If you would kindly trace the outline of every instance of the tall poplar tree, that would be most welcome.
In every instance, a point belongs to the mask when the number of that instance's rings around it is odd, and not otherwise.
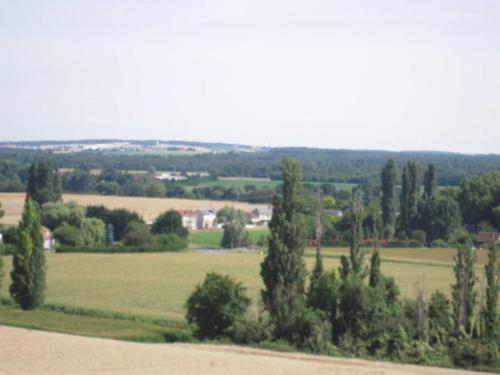
[[[363,226],[364,210],[361,192],[358,189],[355,193],[351,202],[350,217],[351,234],[350,255],[351,269],[356,274],[361,274],[363,265],[364,255],[365,255],[361,248],[360,244],[363,237]]]
[[[425,197],[429,197],[433,196],[436,191],[437,187],[437,183],[436,170],[434,165],[433,164],[429,164],[424,174],[424,193]]]
[[[392,239],[395,229],[395,186],[396,174],[395,165],[393,160],[389,160],[383,168],[381,174],[382,196],[381,204],[382,210],[382,220],[384,231],[384,237],[388,239]]]
[[[261,274],[265,287],[262,291],[263,301],[276,325],[276,336],[286,337],[296,316],[297,310],[303,302],[305,270],[303,255],[306,243],[306,239],[301,211],[303,205],[301,191],[301,169],[297,161],[288,159],[283,162],[282,169],[283,179],[282,196],[275,196],[273,202],[273,214],[269,226],[270,232],[268,253],[261,265]]]
[[[10,292],[13,299],[25,310],[33,309],[41,305],[44,297],[46,268],[41,231],[40,216],[39,208],[36,202],[27,197],[25,203],[21,222],[18,227],[16,250],[13,256],[13,265],[11,273],[11,279]]]
[[[29,171],[29,175],[27,187],[27,196],[40,205],[40,207],[45,203],[59,201],[62,199],[62,192],[61,181],[57,170],[53,169],[48,161],[36,160],[31,165]]]
[[[500,263],[498,260],[498,249],[494,244],[490,244],[488,248],[488,262],[485,267],[485,273],[487,285],[486,290],[486,304],[482,313],[485,325],[484,330],[485,336],[492,339],[497,338],[500,328],[499,329],[498,302],[498,296],[500,292]]]
[[[462,246],[457,249],[457,253],[455,257],[455,265],[453,269],[455,276],[455,282],[452,286],[452,294],[453,316],[454,325],[456,334],[471,333],[471,320],[478,293],[474,289],[476,279],[474,271],[475,256],[472,250],[469,246]]]
[[[402,178],[402,188],[400,200],[400,215],[399,224],[401,232],[409,238],[410,235],[418,215],[418,206],[420,194],[420,167],[414,162],[408,162],[403,169]]]

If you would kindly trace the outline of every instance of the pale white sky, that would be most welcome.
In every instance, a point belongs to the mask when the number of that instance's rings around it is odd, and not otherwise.
[[[237,143],[270,146],[306,146],[331,148],[457,151],[471,153],[500,153],[500,1],[469,0],[317,1],[238,1],[144,1],[0,0],[0,140],[70,139],[95,138],[175,139]]]

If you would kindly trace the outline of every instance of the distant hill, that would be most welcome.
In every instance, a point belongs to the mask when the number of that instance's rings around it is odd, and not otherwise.
[[[304,147],[270,148],[228,144],[181,141],[131,140],[80,140],[74,141],[0,142],[0,160],[12,160],[23,163],[30,162],[37,157],[50,159],[56,167],[75,168],[92,168],[147,169],[152,166],[159,170],[192,171],[206,171],[217,176],[263,177],[278,179],[280,175],[280,166],[283,158],[297,158],[303,166],[304,179],[310,181],[321,181],[361,183],[378,177],[383,164],[390,159],[394,160],[399,170],[407,161],[412,160],[424,165],[434,163],[437,167],[440,185],[457,185],[464,177],[492,171],[500,171],[500,155],[492,154],[470,155],[446,152],[412,151],[397,152],[377,150],[351,150],[308,148]],[[147,150],[152,147],[163,145],[203,148],[209,152],[189,155],[173,154],[165,155],[149,154],[142,152],[135,152],[120,153],[119,151],[83,148],[77,152],[72,152],[70,147],[59,154],[54,149],[42,150],[48,146],[107,144],[127,143],[131,145],[140,146],[140,150]]]

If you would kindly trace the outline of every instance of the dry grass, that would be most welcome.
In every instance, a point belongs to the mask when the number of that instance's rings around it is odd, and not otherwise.
[[[443,369],[354,359],[336,358],[295,353],[280,353],[263,350],[224,345],[190,344],[144,344],[75,336],[7,327],[0,327],[0,335],[5,344],[0,351],[0,374],[34,374],[45,375],[72,374],[129,375],[158,374],[197,374],[214,375],[227,374],[254,375],[276,375],[329,374],[333,375],[376,374],[396,375],[400,374],[419,375],[472,374],[462,370]]]
[[[224,201],[193,200],[189,199],[163,198],[130,197],[118,196],[88,195],[72,194],[64,194],[63,199],[65,202],[74,201],[82,205],[104,205],[110,208],[125,208],[137,212],[147,221],[153,220],[161,213],[169,209],[176,209],[180,210],[189,209],[193,210],[210,208],[219,209],[226,205],[232,206],[245,211],[250,211],[255,208],[264,205],[254,205],[242,202]],[[21,217],[22,208],[25,197],[25,193],[0,193],[0,200],[5,211],[5,216],[0,221],[0,223],[7,224],[17,224]]]
[[[263,256],[257,253],[246,253],[216,251],[205,253],[190,252],[182,253],[128,254],[51,254],[47,255],[48,267],[48,281],[47,302],[88,308],[101,309],[163,317],[168,319],[183,320],[185,314],[184,303],[196,284],[200,283],[208,272],[212,271],[231,275],[248,288],[248,292],[253,301],[253,310],[257,311],[260,291],[262,283],[259,271]],[[423,283],[427,295],[438,289],[449,294],[449,287],[453,281],[452,262],[429,262],[427,258],[418,257],[418,253],[414,252],[405,254],[409,257],[402,261],[402,254],[408,249],[390,250],[396,252],[399,258],[384,258],[388,261],[382,263],[382,270],[385,274],[395,277],[403,296],[414,298],[416,282]],[[337,268],[340,264],[338,258],[328,258],[324,259],[325,269]],[[312,268],[315,257],[305,257],[308,269]],[[6,275],[3,285],[3,294],[6,295],[9,280]],[[483,278],[483,267],[479,264],[475,273]],[[444,255],[431,255],[437,257],[451,257],[451,251],[445,250]],[[7,276],[10,268],[10,259],[5,258]],[[327,249],[325,255],[338,250]]]

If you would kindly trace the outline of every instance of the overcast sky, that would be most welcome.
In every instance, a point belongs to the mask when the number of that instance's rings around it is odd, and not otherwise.
[[[473,153],[500,153],[500,1],[467,0],[321,1],[266,0],[192,1],[61,0],[17,1],[0,0],[0,140],[72,139],[91,138],[172,139],[225,142],[267,146],[303,146],[358,149],[437,150]]]

